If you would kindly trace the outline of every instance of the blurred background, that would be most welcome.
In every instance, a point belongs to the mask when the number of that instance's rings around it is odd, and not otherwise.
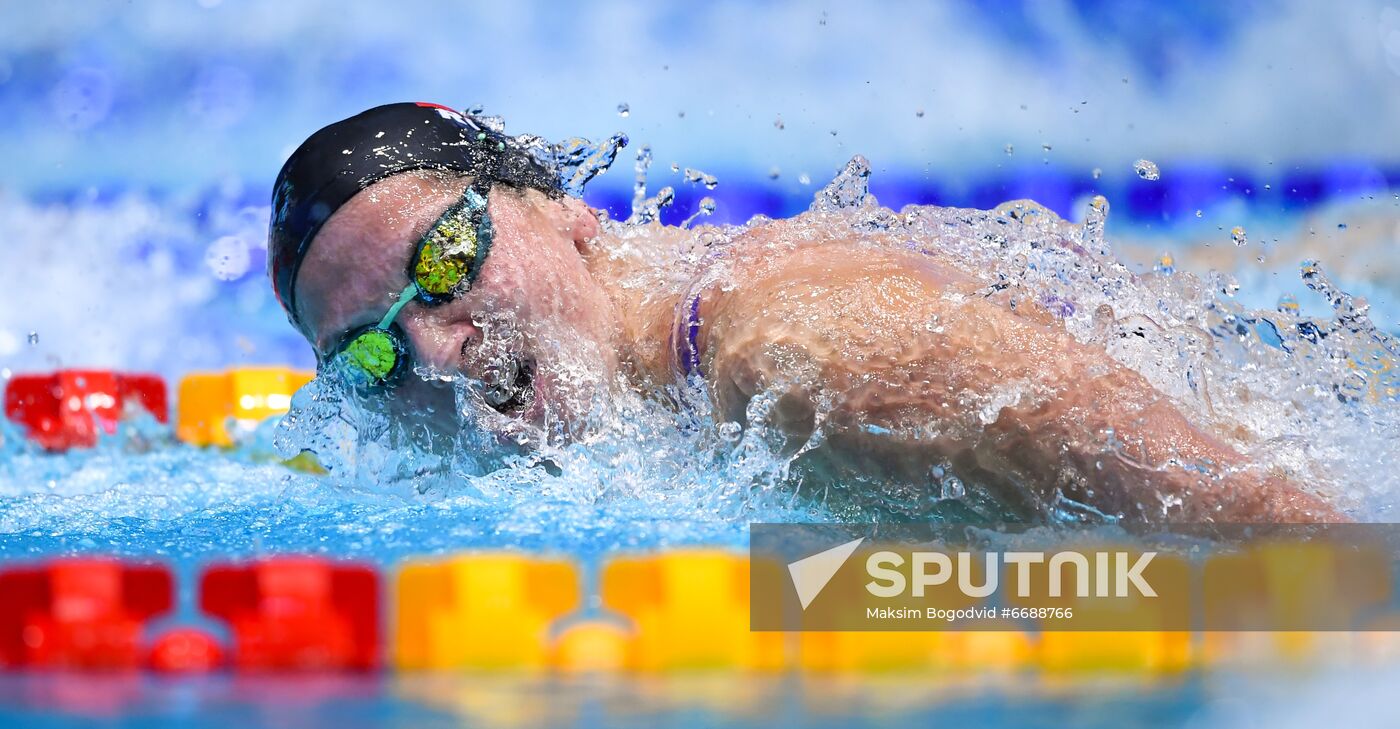
[[[1300,261],[1317,257],[1343,288],[1366,297],[1381,328],[1400,330],[1400,202],[1400,5],[1382,1],[1326,2],[973,1],[922,2],[482,3],[181,0],[153,3],[0,0],[0,247],[0,363],[14,371],[69,365],[122,366],[167,374],[240,362],[310,363],[308,350],[284,322],[262,274],[270,184],[289,151],[318,127],[381,102],[427,100],[504,117],[507,132],[598,139],[623,131],[631,141],[612,170],[589,185],[588,201],[625,216],[636,150],[649,144],[655,156],[649,184],[678,188],[668,222],[688,218],[702,194],[718,199],[711,222],[742,223],[754,214],[792,215],[855,153],[873,164],[872,191],[887,206],[915,203],[984,207],[1027,196],[1076,221],[1090,195],[1104,193],[1113,206],[1108,231],[1121,256],[1143,266],[1160,265],[1164,252],[1178,269],[1229,271],[1240,280],[1242,301],[1266,309],[1288,295],[1316,308],[1296,275]],[[713,192],[682,179],[687,166],[718,177]]]

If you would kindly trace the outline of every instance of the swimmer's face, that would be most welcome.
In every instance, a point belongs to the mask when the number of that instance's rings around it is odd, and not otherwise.
[[[613,336],[615,321],[612,303],[588,272],[579,251],[597,232],[597,220],[584,204],[573,198],[554,199],[542,193],[497,184],[489,190],[487,210],[493,230],[492,244],[477,279],[465,293],[435,307],[416,299],[403,308],[395,320],[407,352],[407,366],[382,392],[405,413],[453,413],[451,379],[464,376],[473,382],[475,395],[468,401],[519,420],[569,429],[613,379],[617,366]],[[399,174],[378,182],[356,195],[327,221],[312,244],[297,278],[297,306],[302,328],[323,363],[336,354],[351,335],[378,323],[409,283],[408,270],[419,240],[449,207],[459,200],[470,182],[464,178],[421,172]],[[451,417],[436,417],[440,423],[455,422]]]

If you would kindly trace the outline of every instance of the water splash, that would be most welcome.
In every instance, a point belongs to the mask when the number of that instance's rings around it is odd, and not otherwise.
[[[630,215],[624,223],[628,225],[643,225],[659,219],[661,209],[670,205],[674,200],[674,188],[665,185],[653,197],[647,197],[647,181],[648,171],[653,159],[650,146],[643,146],[637,156],[635,166],[634,191]]]
[[[868,161],[863,156],[857,155],[850,159],[845,167],[824,187],[816,193],[811,209],[812,211],[829,213],[876,203],[869,193],[869,180],[871,169]]]
[[[582,196],[584,188],[590,181],[610,168],[621,149],[627,146],[629,138],[620,132],[597,144],[583,138],[571,138],[557,144],[535,135],[522,135],[514,138],[515,143],[529,152],[546,167],[555,171],[565,192],[576,197]]]
[[[1105,256],[1110,254],[1105,233],[1105,229],[1110,208],[1107,198],[1101,195],[1097,195],[1090,199],[1082,229],[1082,238],[1084,246],[1090,250],[1096,251]]]
[[[654,159],[650,145],[643,145],[637,152],[634,168],[633,198],[631,204],[631,218],[635,218],[646,202],[647,180],[650,166]]]

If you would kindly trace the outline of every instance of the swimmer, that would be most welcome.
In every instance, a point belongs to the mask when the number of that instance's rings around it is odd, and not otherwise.
[[[1342,519],[1336,508],[1282,474],[1261,472],[1219,435],[1194,423],[1140,374],[1072,337],[1055,317],[1033,306],[1008,307],[976,292],[986,284],[938,255],[854,239],[849,226],[822,226],[814,214],[756,223],[718,250],[707,251],[698,231],[653,223],[610,233],[586,204],[562,191],[556,174],[503,135],[471,117],[434,104],[401,103],[377,107],[317,131],[291,155],[276,179],[268,270],[279,302],[315,351],[321,368],[349,376],[357,389],[405,414],[455,413],[445,381],[464,376],[478,384],[479,405],[500,419],[542,427],[555,438],[578,434],[585,416],[622,387],[650,393],[700,378],[717,421],[745,422],[761,395],[767,421],[797,451],[820,426],[824,439],[799,458],[807,471],[847,484],[928,484],[930,469],[946,467],[1022,517],[1037,518],[1065,499],[1129,519],[1160,521],[1322,521]],[[1105,454],[1107,433],[1133,451],[1131,459]]]

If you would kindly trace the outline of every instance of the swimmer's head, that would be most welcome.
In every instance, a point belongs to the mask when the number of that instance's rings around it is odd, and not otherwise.
[[[291,156],[279,176],[273,198],[274,217],[269,244],[269,272],[278,297],[292,322],[313,345],[322,367],[349,374],[366,387],[414,410],[436,401],[439,413],[455,411],[443,403],[453,392],[442,384],[464,374],[473,383],[482,403],[504,414],[539,423],[548,420],[565,423],[588,408],[615,372],[612,303],[590,275],[579,252],[597,232],[597,219],[585,204],[560,192],[555,176],[508,139],[462,114],[431,105],[396,104],[373,109],[318,131]]]

